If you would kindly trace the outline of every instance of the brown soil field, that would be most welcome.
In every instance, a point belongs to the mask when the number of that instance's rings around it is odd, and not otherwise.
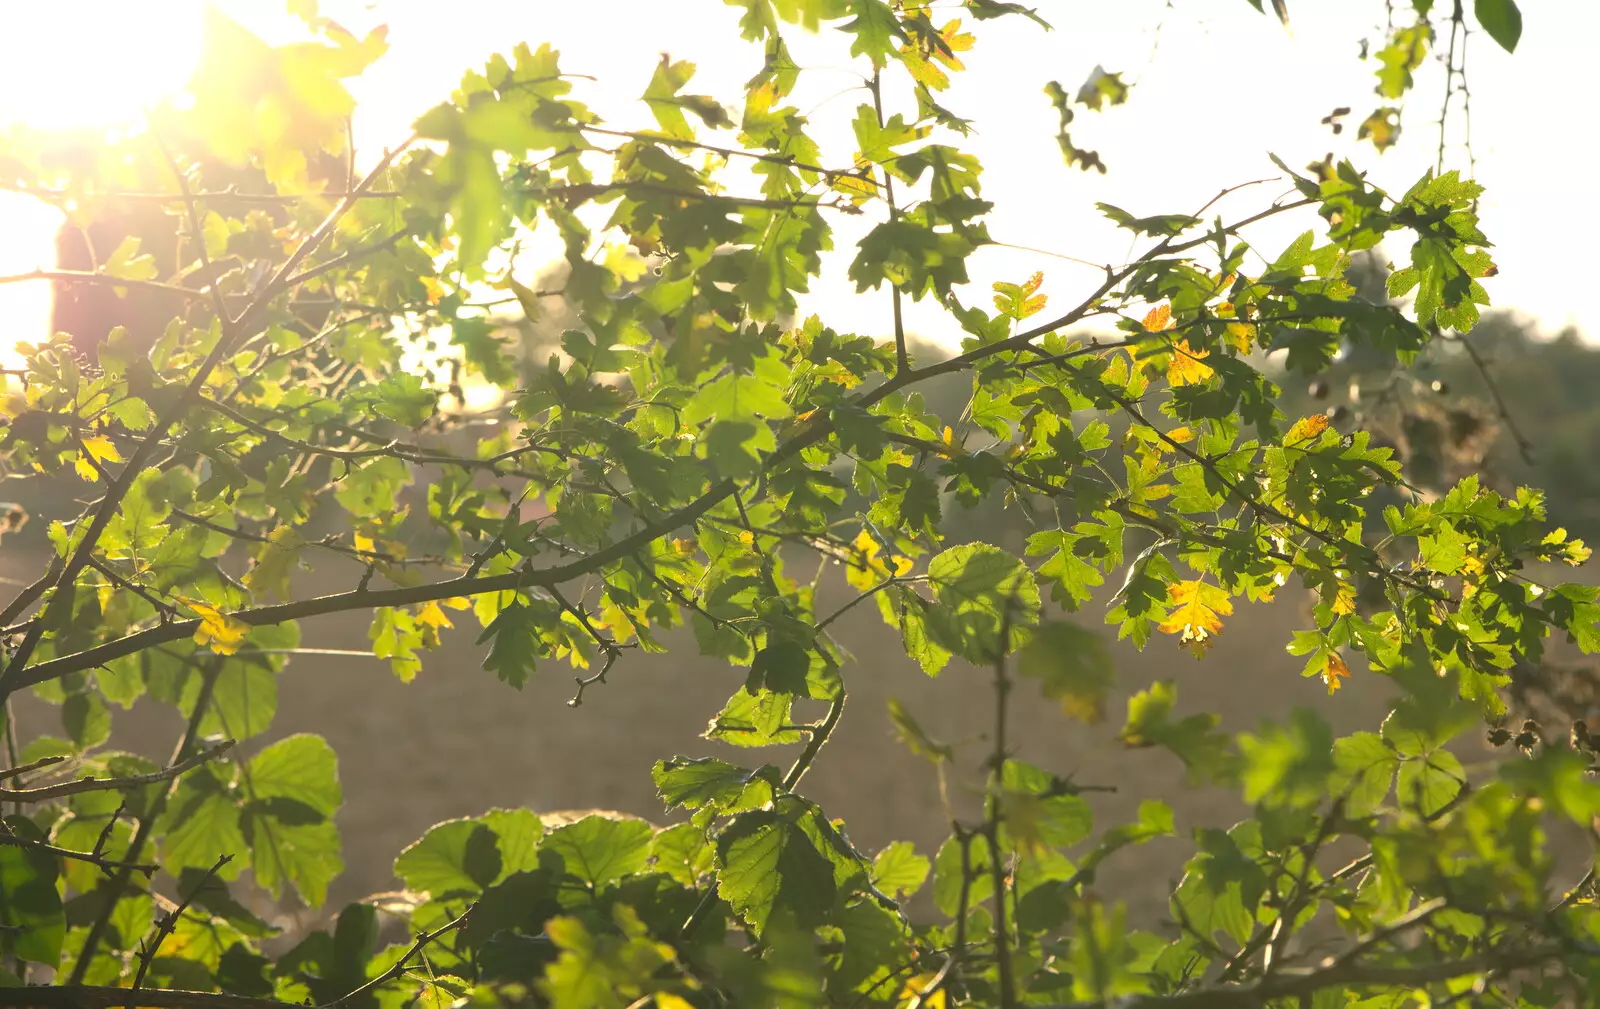
[[[411,684],[401,683],[375,658],[297,656],[280,677],[278,713],[271,733],[243,745],[246,754],[283,735],[308,731],[326,736],[339,754],[345,801],[339,817],[348,868],[331,892],[328,908],[393,886],[393,856],[435,822],[502,806],[528,806],[540,812],[580,808],[613,809],[661,822],[666,816],[648,773],[656,758],[714,755],[751,764],[792,760],[790,750],[740,751],[698,737],[745,671],[700,656],[690,635],[676,635],[667,654],[625,653],[605,684],[591,687],[581,707],[568,707],[573,677],[565,664],[544,663],[523,691],[513,690],[482,669],[475,620],[465,613]],[[1083,784],[1117,789],[1089,794],[1099,829],[1130,819],[1142,799],[1161,797],[1175,808],[1180,836],[1119,853],[1099,876],[1101,895],[1126,901],[1135,922],[1155,924],[1188,852],[1191,827],[1229,825],[1248,814],[1238,797],[1222,789],[1189,787],[1180,762],[1162,750],[1130,750],[1115,742],[1128,695],[1158,679],[1176,680],[1182,712],[1218,711],[1226,729],[1247,729],[1306,705],[1342,732],[1378,727],[1392,692],[1388,680],[1359,672],[1331,698],[1320,681],[1299,676],[1301,661],[1283,650],[1293,630],[1306,626],[1302,592],[1290,589],[1273,605],[1241,605],[1209,654],[1199,661],[1164,638],[1141,651],[1113,643],[1120,681],[1103,723],[1092,727],[1070,720],[1026,681],[1012,694],[1011,731],[1016,755]],[[981,762],[994,705],[990,672],[954,664],[932,679],[901,652],[898,635],[867,604],[834,624],[853,658],[844,671],[849,698],[842,721],[801,788],[844,822],[853,841],[866,852],[904,838],[929,855],[948,832],[934,769],[894,739],[885,705],[896,697],[939,739],[958,743],[969,768]],[[128,712],[117,710],[112,745],[162,760],[182,727],[175,711],[144,699]],[[302,623],[303,646],[346,649],[368,648],[366,616],[344,613]],[[16,701],[21,735],[60,734],[58,712],[30,695]],[[14,580],[34,577],[41,554],[7,549],[0,574]],[[318,570],[302,580],[312,592],[343,583]],[[1103,621],[1103,602],[1079,614],[1087,627]],[[957,805],[972,803],[972,790],[958,782],[951,791]]]

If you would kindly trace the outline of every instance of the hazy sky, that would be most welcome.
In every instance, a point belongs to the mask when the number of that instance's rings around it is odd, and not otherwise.
[[[968,145],[985,162],[985,194],[999,205],[989,227],[994,238],[1098,262],[1124,260],[1129,242],[1093,208],[1101,199],[1140,214],[1192,211],[1226,185],[1274,174],[1268,151],[1297,167],[1328,153],[1347,154],[1390,191],[1402,191],[1435,161],[1442,70],[1431,63],[1420,73],[1401,146],[1380,157],[1348,130],[1336,138],[1318,120],[1339,104],[1355,106],[1354,121],[1375,105],[1373,63],[1356,59],[1359,39],[1376,36],[1381,0],[1290,0],[1293,33],[1236,0],[1036,0],[1039,12],[1057,27],[1047,34],[1021,19],[985,23],[945,104],[979,125]],[[1479,34],[1471,40],[1469,68],[1478,179],[1488,187],[1481,214],[1502,272],[1488,286],[1494,303],[1530,314],[1547,333],[1569,325],[1600,335],[1600,316],[1589,275],[1594,257],[1569,221],[1591,216],[1581,206],[1595,173],[1600,87],[1589,60],[1600,31],[1600,4],[1572,1],[1527,6],[1525,35],[1513,57]],[[563,52],[563,69],[601,79],[577,84],[579,94],[600,112],[630,126],[647,126],[649,114],[634,102],[662,51],[700,64],[693,91],[728,97],[761,65],[760,51],[736,40],[737,10],[712,0],[451,0],[323,0],[322,10],[356,32],[386,22],[392,49],[357,85],[357,144],[367,157],[407,134],[411,118],[448,94],[464,70],[520,42],[550,42]],[[15,0],[0,17],[0,120],[67,125],[137,123],[143,104],[182,88],[198,47],[202,0],[53,0],[25,5]],[[809,113],[834,164],[850,158],[853,106],[865,97],[842,51],[828,34],[792,45],[805,74],[795,103]],[[1040,89],[1052,78],[1075,90],[1098,63],[1136,83],[1128,104],[1104,114],[1080,114],[1074,139],[1101,152],[1111,170],[1103,177],[1064,167],[1054,140],[1054,114]],[[1097,280],[1096,272],[1060,259],[996,248],[976,254],[972,300],[985,297],[989,282],[1046,271],[1046,292],[1064,306]],[[0,275],[50,264],[53,217],[28,200],[0,193]],[[842,327],[881,336],[889,320],[881,297],[855,295],[840,264],[837,283],[815,289],[809,304]],[[11,341],[39,336],[48,316],[42,285],[0,286],[0,311]],[[218,6],[268,35],[292,29],[275,0],[221,0]],[[1251,239],[1270,259],[1315,217],[1260,228]],[[1264,185],[1230,198],[1231,217],[1257,210],[1280,191]],[[910,322],[932,338],[954,336],[936,314],[913,311]],[[844,251],[863,226],[847,221],[837,237]],[[1466,169],[1466,153],[1456,145],[1446,165]]]

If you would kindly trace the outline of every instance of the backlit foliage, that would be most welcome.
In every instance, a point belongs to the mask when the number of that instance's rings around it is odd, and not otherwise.
[[[145,132],[65,158],[58,138],[18,130],[0,139],[0,182],[53,201],[84,226],[137,199],[159,202],[179,254],[160,262],[132,235],[85,272],[16,278],[164,294],[177,309],[146,339],[126,329],[23,347],[25,374],[7,378],[2,465],[31,490],[54,560],[3,609],[0,697],[28,689],[61,706],[61,734],[34,737],[0,780],[11,814],[0,837],[0,985],[48,981],[80,990],[0,995],[0,1004],[523,1005],[568,1007],[1565,1004],[1593,998],[1600,926],[1586,888],[1568,891],[1546,841],[1563,822],[1590,829],[1600,808],[1586,729],[1567,747],[1522,730],[1523,758],[1468,768],[1447,744],[1505,714],[1507,687],[1557,639],[1600,651],[1600,590],[1559,580],[1589,549],[1548,522],[1538,490],[1492,491],[1474,478],[1430,496],[1368,432],[1284,412],[1273,376],[1316,374],[1347,352],[1402,362],[1476,323],[1497,271],[1475,213],[1480,187],[1452,169],[1384,193],[1352,163],[1281,169],[1284,195],[1233,219],[1209,205],[1142,217],[1101,206],[1136,242],[1134,256],[1079,283],[1037,275],[972,296],[967,260],[988,243],[991,202],[951,85],[993,19],[1040,19],[1021,4],[971,0],[954,10],[870,0],[749,0],[735,5],[760,69],[733,95],[696,93],[693,65],[663,57],[640,100],[650,128],[600,121],[553,49],[521,44],[472,73],[363,178],[346,161],[347,80],[383,52],[382,34],[355,39],[298,1],[313,39],[274,49],[217,15],[192,106],[157,110]],[[670,756],[652,770],[672,826],[598,814],[562,824],[516,809],[438,824],[394,861],[405,892],[353,904],[287,949],[237,895],[247,886],[319,905],[342,867],[336,754],[309,734],[232,750],[266,731],[305,617],[370,612],[372,652],[408,681],[451,628],[478,635],[484,670],[514,688],[567,667],[580,677],[575,704],[633,651],[695,644],[738,669],[705,734],[750,758]],[[1105,618],[1122,640],[1202,656],[1240,608],[1303,591],[1316,600],[1288,647],[1331,692],[1353,677],[1390,677],[1401,698],[1377,730],[1337,739],[1311,710],[1230,738],[1212,713],[1181,713],[1173,681],[1135,686],[1117,745],[1171,750],[1195,786],[1237,789],[1254,812],[1231,830],[1199,829],[1164,931],[1135,930],[1094,875],[1118,850],[1178,832],[1171,809],[1149,796],[1131,823],[1097,824],[1092,791],[1014,755],[1005,716],[1024,680],[1083,723],[1103,719],[1116,674],[1087,602],[1114,586]],[[957,817],[938,851],[864,851],[798,787],[841,718],[854,669],[830,628],[857,603],[873,610],[928,675],[991,677],[995,697],[979,819]],[[824,150],[791,96],[801,73],[785,41],[801,30],[833,33],[866,82],[849,150]],[[113,708],[144,701],[176,707],[187,728],[168,766],[107,748]],[[859,291],[886,291],[893,315],[860,334],[799,313],[801,296],[836,263]],[[1034,524],[1021,553],[946,535],[948,516],[999,499]],[[1065,134],[1073,109],[1108,110],[1130,97],[1122,77],[1098,68],[1076,95],[1052,83],[1068,164],[1106,169]],[[955,357],[918,360],[900,322],[906,299],[940,308]],[[1399,101],[1432,30],[1426,20],[1380,52],[1382,97]],[[1352,257],[1383,242],[1398,262],[1387,283],[1407,308],[1357,298]],[[893,729],[943,777],[966,756],[894,704]],[[1511,0],[1478,0],[1475,22],[1509,49],[1521,27]],[[1251,248],[1249,225],[1283,215],[1305,223],[1286,249]],[[953,374],[971,379],[963,407],[935,413],[922,383]],[[536,237],[565,252],[556,271],[528,251]],[[839,219],[865,225],[852,250],[835,247]],[[553,343],[534,339],[546,314],[569,320]],[[759,751],[794,746],[787,769]]]

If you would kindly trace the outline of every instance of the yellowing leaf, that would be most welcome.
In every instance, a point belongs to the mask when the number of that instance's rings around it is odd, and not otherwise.
[[[1151,309],[1147,314],[1142,323],[1146,330],[1152,332],[1160,332],[1172,328],[1173,324],[1170,304],[1163,303]]]
[[[121,462],[122,458],[109,438],[101,435],[88,436],[81,441],[83,449],[75,464],[76,471],[85,480],[94,480],[98,478],[100,469],[94,464],[108,462]]]
[[[1330,426],[1329,418],[1323,414],[1314,414],[1300,419],[1291,427],[1284,440],[1285,445],[1295,445],[1315,438]]]
[[[941,443],[947,449],[946,454],[953,457],[964,454],[963,446],[958,441],[951,427],[946,425],[941,434]]]
[[[846,195],[853,205],[860,206],[877,195],[878,187],[872,168],[873,161],[861,152],[856,152],[854,159],[855,171],[838,175],[832,179],[831,188]]]
[[[1320,586],[1320,591],[1323,601],[1328,604],[1334,613],[1344,617],[1355,613],[1356,595],[1355,586],[1348,580],[1330,575]]]
[[[1550,555],[1552,559],[1559,560],[1572,566],[1580,566],[1588,560],[1592,552],[1580,538],[1569,538],[1566,528],[1557,528],[1543,538],[1542,545],[1553,548]]]
[[[1020,285],[1000,282],[992,285],[995,294],[993,300],[998,310],[1007,317],[1020,321],[1036,314],[1044,308],[1047,303],[1047,296],[1036,294],[1043,281],[1043,272],[1036,272],[1028,281]]]
[[[908,979],[900,993],[898,1003],[901,1009],[911,1006],[914,1000],[920,999],[919,1005],[920,1009],[946,1009],[945,991],[943,987],[930,993],[926,991],[934,984],[938,974],[931,972],[917,975]]]
[[[1350,672],[1345,662],[1337,651],[1329,650],[1328,659],[1322,674],[1330,695],[1336,692],[1341,687],[1343,679],[1349,678]]]
[[[215,653],[225,655],[235,654],[248,635],[250,626],[221,611],[216,607],[202,600],[186,597],[178,597],[180,602],[200,616],[201,623],[194,632],[193,639],[197,645],[209,647]]]
[[[428,601],[418,611],[415,619],[418,624],[438,629],[446,629],[454,626],[442,609],[438,601]]]
[[[1024,791],[1007,789],[1002,792],[1000,800],[1005,826],[1013,842],[1022,854],[1037,857],[1049,849],[1045,836],[1045,819],[1048,814],[1044,799],[1037,795]]]
[[[909,557],[884,554],[878,541],[864,528],[852,542],[852,555],[847,564],[846,578],[848,583],[863,591],[871,590],[893,577],[899,577],[909,573],[915,562]]]
[[[1182,643],[1187,644],[1198,658],[1214,643],[1214,637],[1224,628],[1220,617],[1232,614],[1232,604],[1227,592],[1221,588],[1199,580],[1179,581],[1169,586],[1169,601],[1175,608],[1157,628],[1164,633],[1179,635]]]
[[[1192,349],[1186,340],[1180,340],[1174,345],[1172,358],[1168,366],[1167,376],[1170,385],[1179,386],[1203,382],[1214,374],[1214,369],[1203,363],[1202,359],[1209,356],[1209,351]]]
[[[912,45],[903,47],[901,51],[904,65],[915,80],[931,90],[942,90],[949,86],[949,76],[936,64],[941,64],[953,71],[964,70],[964,65],[954,54],[973,48],[974,35],[959,32],[960,20],[952,20],[941,29],[937,38],[920,38]]]

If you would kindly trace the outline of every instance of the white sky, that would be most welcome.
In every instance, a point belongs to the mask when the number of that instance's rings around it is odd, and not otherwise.
[[[1420,74],[1401,145],[1381,157],[1354,138],[1354,124],[1375,105],[1373,63],[1356,60],[1358,39],[1375,37],[1382,0],[1291,0],[1292,34],[1239,0],[1144,0],[1034,0],[1056,30],[1047,34],[1021,18],[976,25],[979,41],[943,104],[977,122],[979,133],[966,144],[985,162],[985,195],[998,205],[989,227],[994,238],[1099,262],[1124,260],[1128,239],[1094,210],[1101,199],[1140,215],[1192,211],[1226,185],[1274,174],[1268,150],[1296,168],[1329,152],[1348,154],[1391,192],[1402,192],[1434,161],[1442,70],[1431,62]],[[463,71],[522,41],[554,44],[567,71],[600,77],[599,83],[577,82],[578,94],[604,115],[628,126],[648,126],[648,113],[635,102],[662,51],[701,66],[691,91],[729,97],[762,64],[759,50],[736,40],[738,10],[711,0],[451,0],[323,0],[322,11],[357,31],[387,23],[392,50],[354,86],[358,98],[357,145],[370,160],[383,145],[405,137],[412,118],[449,94]],[[1571,325],[1600,336],[1585,230],[1571,227],[1595,174],[1600,87],[1590,62],[1600,30],[1600,4],[1569,0],[1526,6],[1526,30],[1517,54],[1509,57],[1482,34],[1472,37],[1469,68],[1478,179],[1488,187],[1481,214],[1502,272],[1488,285],[1493,302],[1531,315],[1546,333]],[[0,4],[0,120],[69,125],[137,122],[144,104],[182,88],[198,47],[202,0],[51,0]],[[810,69],[793,101],[810,114],[833,164],[850,158],[853,106],[864,98],[830,32],[791,43],[797,62]],[[1054,113],[1040,90],[1051,78],[1074,90],[1098,63],[1136,83],[1128,104],[1104,114],[1080,113],[1074,139],[1102,153],[1111,174],[1086,174],[1064,166],[1054,141]],[[1045,270],[1046,290],[1059,305],[1070,305],[1099,275],[1063,260],[991,248],[974,256],[971,300],[987,301],[987,284]],[[881,336],[889,320],[884,298],[855,295],[842,270],[865,224],[848,220],[837,234],[836,283],[817,287],[803,309],[820,311],[836,327]],[[24,198],[0,192],[0,275],[50,265],[53,214]],[[4,342],[38,338],[47,324],[48,294],[34,284],[0,286]],[[269,37],[290,27],[277,0],[219,0],[219,6]],[[1269,258],[1315,217],[1258,230],[1252,237]],[[1262,186],[1230,198],[1231,218],[1257,210],[1278,193]],[[936,313],[912,310],[911,326],[934,338],[954,338]],[[1335,138],[1317,121],[1339,104],[1355,107],[1343,136]],[[1447,166],[1466,167],[1465,153],[1454,145]]]

